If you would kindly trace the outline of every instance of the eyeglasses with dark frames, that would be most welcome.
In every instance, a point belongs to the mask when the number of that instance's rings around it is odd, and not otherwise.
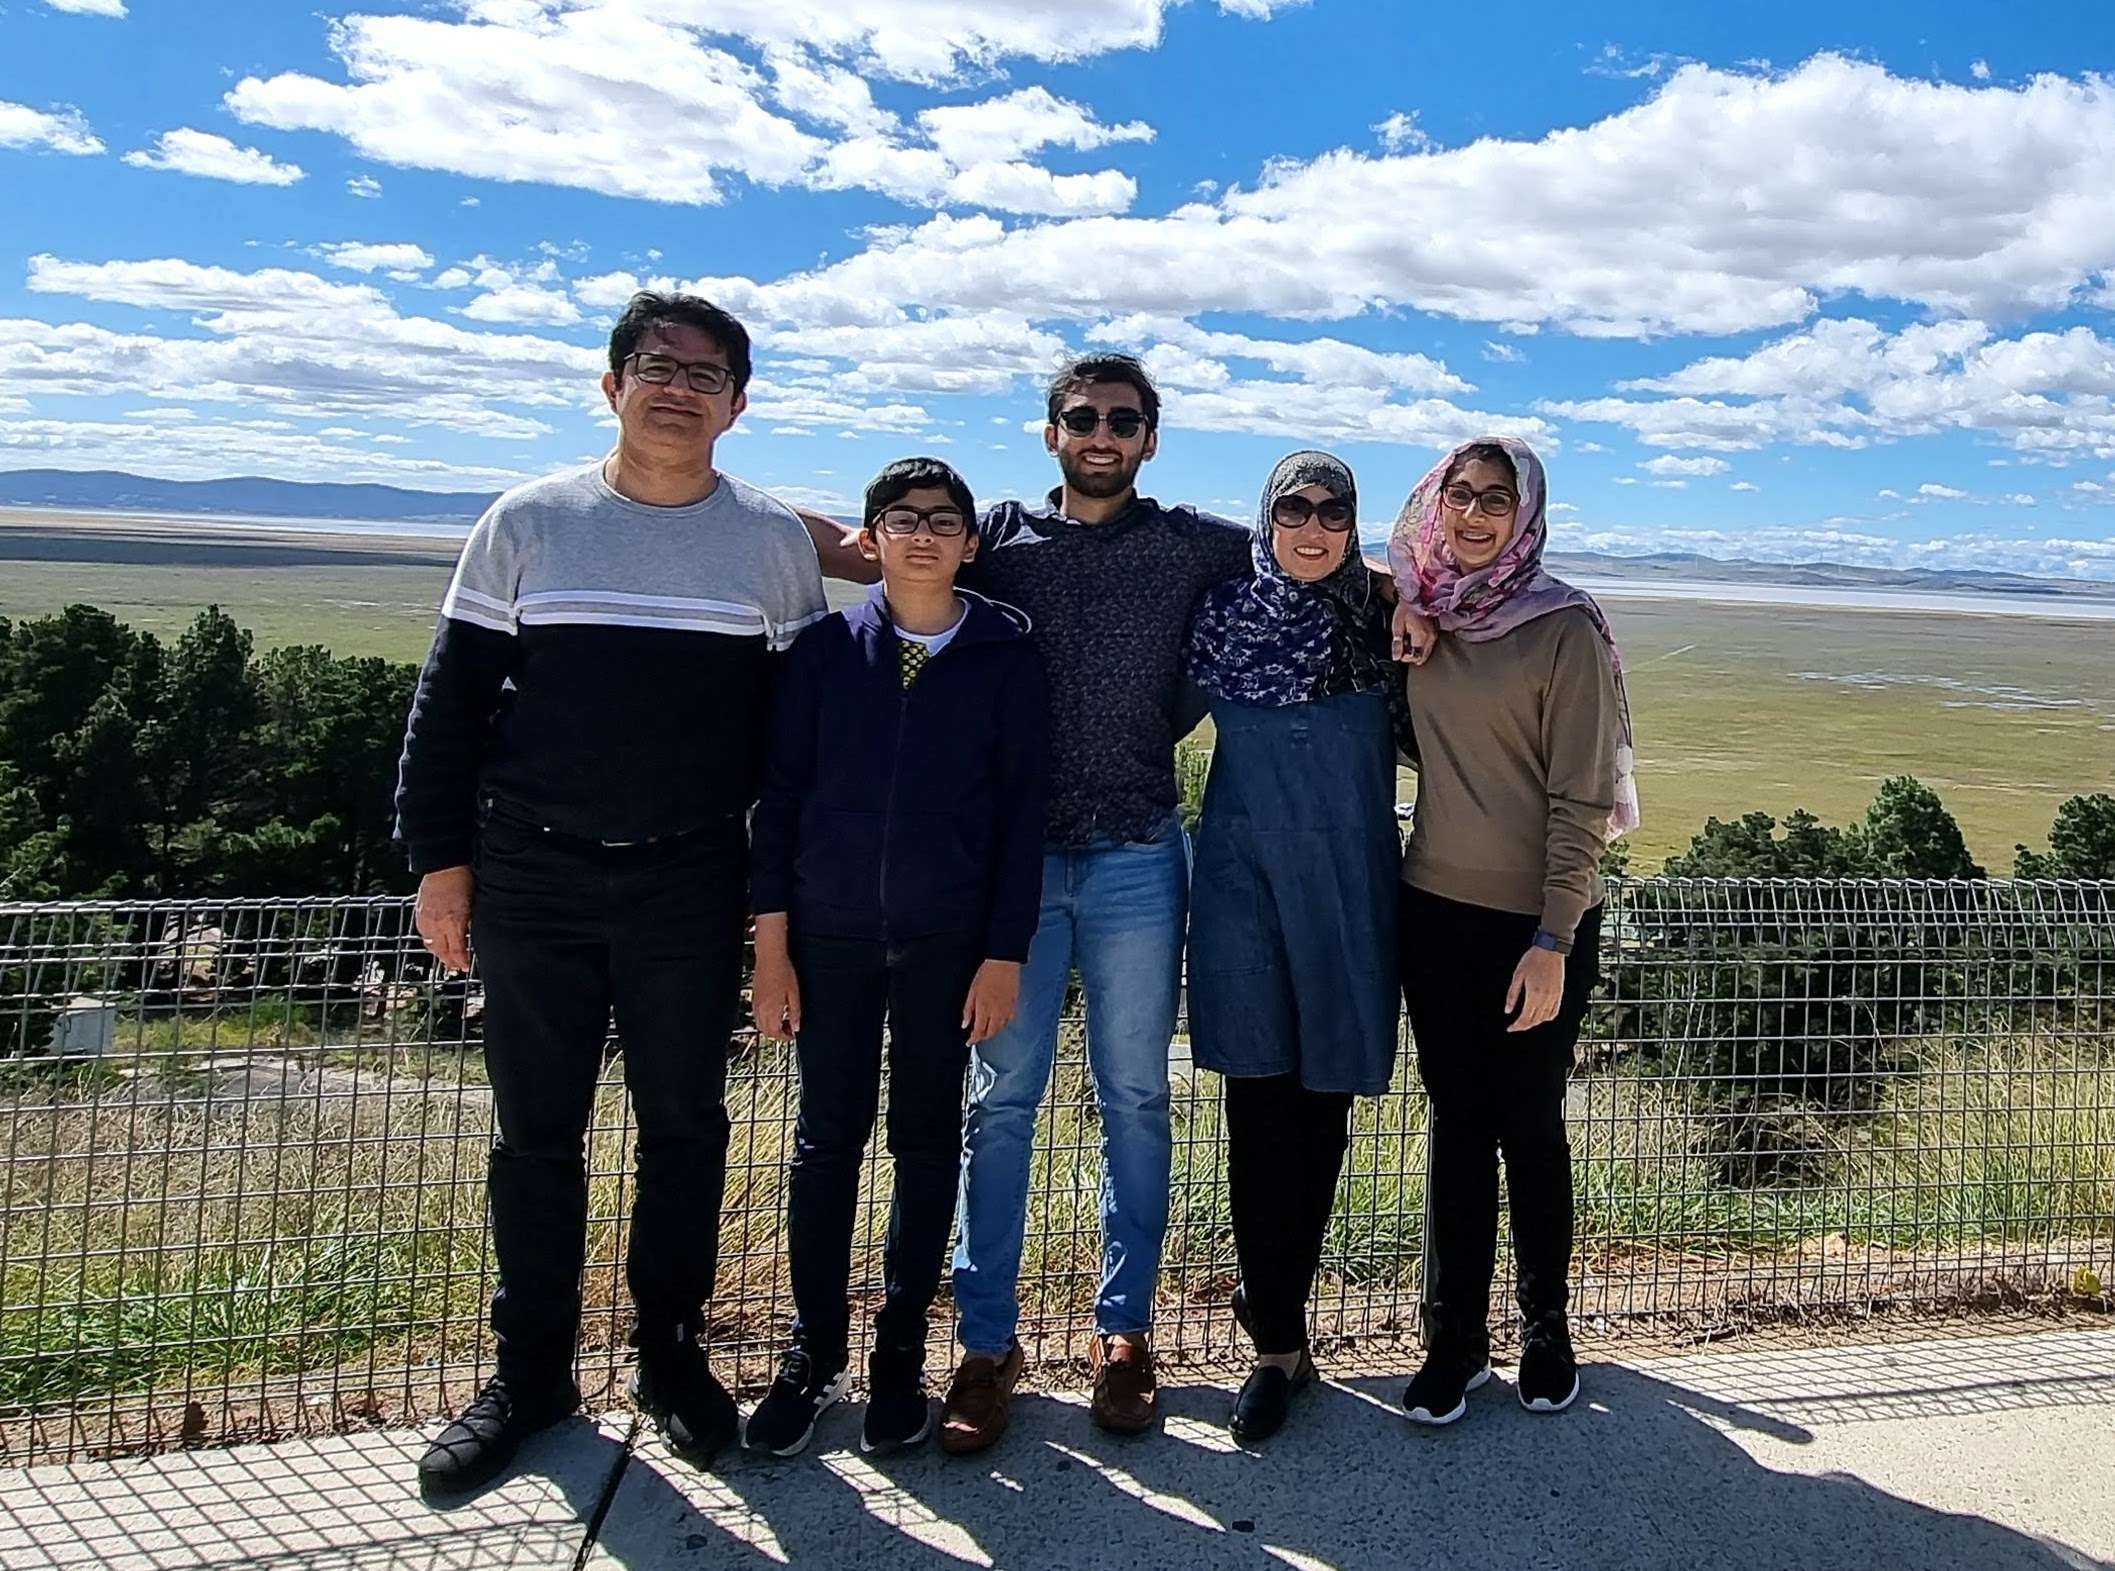
[[[962,535],[968,526],[968,518],[960,509],[949,505],[930,508],[919,508],[898,504],[884,508],[876,518],[876,527],[889,534],[897,536],[910,536],[915,534],[922,524],[935,538],[950,538]]]
[[[656,385],[671,384],[680,373],[691,390],[708,395],[715,395],[725,390],[732,382],[733,372],[725,365],[709,361],[685,362],[670,356],[649,352],[635,352],[625,358],[624,363],[640,381]]]
[[[1111,435],[1121,440],[1127,440],[1137,435],[1146,423],[1144,414],[1136,409],[1120,408],[1104,412],[1089,406],[1078,406],[1060,412],[1056,422],[1072,434],[1082,436],[1090,435],[1105,422]]]
[[[1300,529],[1313,520],[1330,532],[1341,533],[1348,531],[1355,521],[1355,510],[1353,504],[1341,498],[1327,498],[1318,503],[1297,494],[1288,494],[1277,499],[1272,505],[1271,515],[1274,524],[1285,529]]]
[[[1490,518],[1505,517],[1518,507],[1518,495],[1510,488],[1502,485],[1478,489],[1460,481],[1444,486],[1441,495],[1446,505],[1458,512],[1465,513],[1473,509]]]

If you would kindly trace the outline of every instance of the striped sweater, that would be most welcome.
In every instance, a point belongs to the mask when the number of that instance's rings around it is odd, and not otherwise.
[[[659,508],[628,500],[607,485],[599,462],[517,487],[498,498],[472,530],[446,596],[409,716],[397,790],[398,832],[418,873],[469,862],[481,802],[524,822],[587,838],[623,843],[676,833],[747,810],[756,793],[774,656],[827,611],[813,545],[794,513],[764,493],[727,474],[703,502]]]

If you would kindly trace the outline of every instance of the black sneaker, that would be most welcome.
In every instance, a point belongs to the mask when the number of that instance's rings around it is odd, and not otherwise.
[[[1521,1405],[1534,1413],[1559,1413],[1571,1404],[1580,1391],[1578,1371],[1565,1316],[1560,1311],[1528,1321],[1524,1327],[1522,1349],[1518,1365],[1516,1389]]]
[[[933,1430],[932,1408],[924,1383],[922,1350],[876,1349],[869,1359],[869,1395],[860,1444],[862,1452],[871,1454],[908,1448],[922,1443]]]
[[[692,1332],[678,1328],[667,1335],[638,1337],[639,1357],[629,1388],[634,1404],[650,1417],[674,1451],[701,1465],[708,1463],[739,1433],[739,1414],[731,1396],[713,1374]]]
[[[421,1457],[418,1470],[422,1494],[429,1497],[459,1494],[479,1487],[503,1473],[526,1437],[569,1416],[581,1405],[578,1390],[570,1378],[531,1382],[494,1376],[464,1411],[444,1428]]]
[[[849,1372],[841,1365],[821,1370],[805,1349],[795,1346],[783,1356],[778,1374],[766,1396],[750,1414],[744,1433],[744,1446],[782,1457],[796,1456],[806,1447],[821,1413],[844,1396],[850,1382]]]
[[[1491,1376],[1487,1349],[1465,1350],[1455,1344],[1438,1344],[1430,1351],[1421,1369],[1410,1381],[1401,1400],[1406,1415],[1412,1422],[1429,1426],[1444,1426],[1459,1420],[1466,1411],[1466,1394],[1484,1384]]]

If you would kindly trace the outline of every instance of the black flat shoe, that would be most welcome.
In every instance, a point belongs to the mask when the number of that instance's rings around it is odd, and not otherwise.
[[[1260,1365],[1252,1371],[1236,1397],[1229,1425],[1233,1438],[1244,1444],[1259,1442],[1276,1433],[1286,1421],[1296,1392],[1317,1380],[1317,1373],[1310,1357],[1305,1352],[1291,1374],[1274,1365]]]

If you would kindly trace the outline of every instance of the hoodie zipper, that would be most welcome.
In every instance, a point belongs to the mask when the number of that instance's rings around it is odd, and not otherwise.
[[[930,680],[932,668],[951,651],[966,629],[969,614],[965,611],[964,621],[958,625],[955,637],[937,653],[931,654],[913,689],[901,685],[901,639],[890,625],[889,636],[899,647],[897,680],[898,684],[898,721],[885,809],[877,893],[880,909],[883,943],[889,942],[887,894],[889,861],[909,706],[914,688]]]
[[[901,685],[901,655],[899,646],[899,666],[897,676],[899,703],[895,744],[892,754],[890,781],[885,803],[882,844],[878,877],[878,894],[882,943],[887,944],[889,940],[889,926],[887,896],[890,850],[911,690]]]

